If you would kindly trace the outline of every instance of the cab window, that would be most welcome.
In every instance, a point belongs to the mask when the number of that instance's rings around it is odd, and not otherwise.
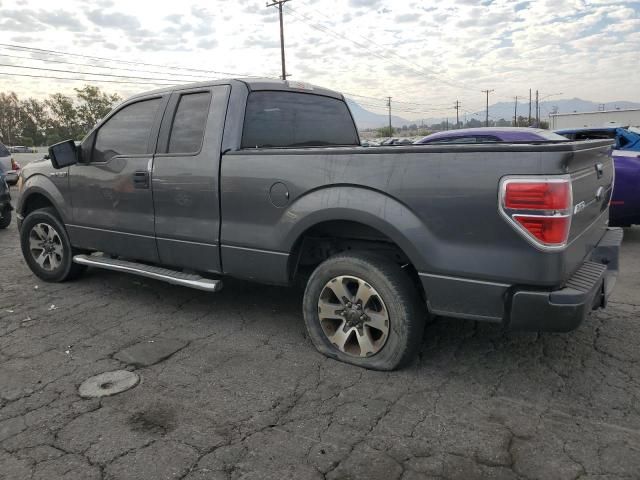
[[[202,145],[211,97],[211,92],[200,92],[198,93],[183,94],[180,98],[173,121],[169,142],[168,153],[196,153],[200,151]]]
[[[92,162],[105,162],[118,155],[132,155],[147,154],[151,152],[150,141],[151,133],[158,109],[161,103],[161,98],[155,98],[134,103],[126,106],[116,113],[98,130],[92,157]]]
[[[335,98],[312,94],[282,91],[258,91],[250,94],[247,103],[242,141],[242,148],[302,147],[337,145],[344,146],[359,145],[358,135],[351,115],[345,102]]]

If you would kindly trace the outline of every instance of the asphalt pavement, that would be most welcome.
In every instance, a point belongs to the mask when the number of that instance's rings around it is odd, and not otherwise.
[[[387,373],[362,370],[320,356],[307,339],[301,315],[301,291],[226,280],[224,290],[215,295],[108,271],[90,270],[80,280],[63,284],[46,284],[32,275],[22,258],[15,223],[0,234],[0,478],[5,479],[377,479],[640,479],[640,228],[626,230],[619,283],[607,310],[595,312],[578,330],[567,334],[510,334],[493,325],[437,317],[427,328],[419,359],[405,370]],[[125,382],[131,388],[113,396],[83,398],[78,387],[113,389]],[[126,371],[107,380],[93,380],[92,376],[118,370]]]

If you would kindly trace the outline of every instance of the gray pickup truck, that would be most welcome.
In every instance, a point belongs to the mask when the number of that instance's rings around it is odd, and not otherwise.
[[[22,249],[28,266],[43,280],[58,282],[76,277],[88,266],[127,272],[213,292],[220,289],[225,276],[284,286],[304,280],[303,314],[310,338],[322,354],[366,368],[389,370],[407,363],[419,348],[428,314],[499,323],[516,330],[568,331],[576,327],[592,309],[603,307],[615,281],[622,232],[606,225],[614,175],[610,141],[552,141],[536,143],[361,147],[353,118],[342,94],[306,84],[269,80],[226,80],[168,88],[138,95],[117,106],[78,146],[71,140],[50,147],[50,160],[26,166],[19,181],[21,195],[17,207]]]

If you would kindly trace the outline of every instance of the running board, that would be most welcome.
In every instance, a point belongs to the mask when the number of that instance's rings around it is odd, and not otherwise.
[[[84,265],[137,275],[166,282],[171,284],[189,287],[210,292],[215,292],[221,290],[222,286],[222,280],[208,279],[195,274],[184,273],[159,267],[100,256],[86,255],[77,255],[73,257],[73,261],[78,264]]]

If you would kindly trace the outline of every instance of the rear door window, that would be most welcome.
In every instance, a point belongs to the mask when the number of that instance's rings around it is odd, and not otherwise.
[[[260,91],[250,93],[247,103],[242,141],[242,148],[297,147],[338,145],[359,145],[358,135],[350,113],[345,102],[334,98],[311,94],[292,92],[270,91]]]
[[[2,144],[0,144],[0,157],[9,156],[11,155],[8,149]]]
[[[118,155],[134,155],[150,153],[151,149],[150,145],[151,133],[161,101],[160,97],[127,105],[116,113],[98,130],[92,158],[92,162],[105,162]]]
[[[197,153],[201,149],[211,98],[211,92],[201,92],[197,93],[183,94],[180,98],[173,121],[169,142],[168,153]]]

